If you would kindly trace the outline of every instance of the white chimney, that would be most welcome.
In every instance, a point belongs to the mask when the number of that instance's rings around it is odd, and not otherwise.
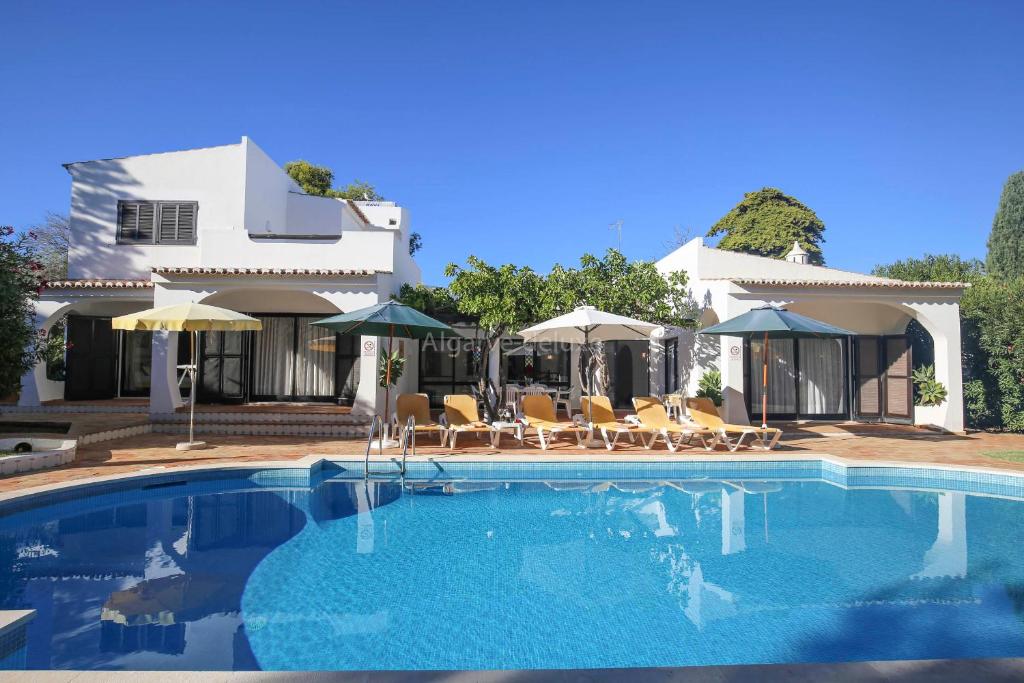
[[[809,264],[809,255],[800,245],[798,241],[794,241],[794,245],[790,252],[786,255],[785,259],[790,262],[801,264]]]

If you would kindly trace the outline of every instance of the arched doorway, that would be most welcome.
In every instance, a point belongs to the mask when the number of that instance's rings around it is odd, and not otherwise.
[[[615,354],[613,375],[614,389],[614,402],[617,407],[629,406],[634,393],[633,370],[633,353],[628,345],[620,345]]]

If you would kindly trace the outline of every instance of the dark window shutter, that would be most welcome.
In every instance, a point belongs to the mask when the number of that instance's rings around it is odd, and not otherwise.
[[[154,203],[142,203],[137,205],[139,214],[138,225],[136,236],[137,240],[145,242],[152,242],[154,234],[156,207]]]
[[[121,239],[126,240],[135,240],[138,226],[138,204],[122,203],[120,209],[120,215],[119,234]]]
[[[191,243],[195,241],[196,203],[160,203],[159,236],[158,241],[162,243]]]
[[[120,239],[128,241],[149,242],[153,240],[156,209],[154,203],[125,202],[120,205],[120,220],[119,229]]]
[[[160,205],[159,242],[170,242],[177,241],[178,205],[165,203]]]
[[[196,211],[197,205],[193,203],[182,203],[177,205],[178,207],[177,237],[178,241],[193,243],[196,241]]]

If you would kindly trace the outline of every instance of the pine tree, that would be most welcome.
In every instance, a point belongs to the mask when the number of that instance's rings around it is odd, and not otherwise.
[[[824,260],[821,248],[825,226],[815,212],[795,198],[786,194],[775,188],[766,187],[758,191],[745,194],[743,200],[711,227],[706,236],[724,235],[718,243],[717,248],[783,259],[796,241],[809,253],[811,263],[822,265]]]
[[[1024,170],[1011,175],[1004,186],[988,242],[987,269],[989,273],[999,278],[1008,279],[1024,275]]]

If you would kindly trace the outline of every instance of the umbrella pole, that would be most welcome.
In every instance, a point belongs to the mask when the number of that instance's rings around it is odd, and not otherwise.
[[[389,429],[388,423],[389,415],[389,393],[391,380],[392,360],[393,339],[394,325],[389,325],[388,357],[386,366],[385,385],[385,400],[384,423],[384,432]],[[384,437],[382,433],[381,438],[383,444]]]
[[[590,348],[589,335],[589,328],[584,330],[585,338],[585,346],[587,350],[588,358],[587,366],[586,387],[588,414],[586,417],[588,424],[592,421],[592,406],[590,400],[592,396],[592,375],[593,349]]]
[[[762,429],[767,429],[768,378],[768,366],[769,342],[768,333],[764,332],[763,360],[762,409]]]

